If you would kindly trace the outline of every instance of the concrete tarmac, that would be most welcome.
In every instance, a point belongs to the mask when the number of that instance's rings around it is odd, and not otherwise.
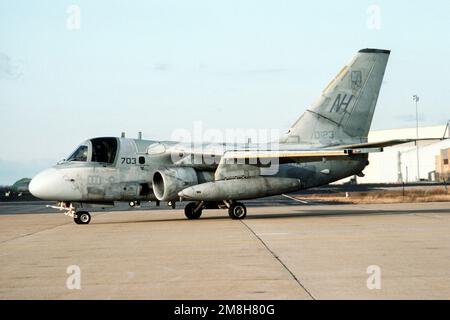
[[[440,299],[450,299],[450,203],[423,203],[418,204],[342,205],[297,205],[257,206],[249,207],[247,218],[241,221],[231,220],[225,210],[205,210],[201,219],[194,221],[186,220],[182,209],[170,211],[161,209],[105,212],[94,213],[91,225],[75,225],[71,218],[56,213],[8,214],[4,209],[0,217],[0,299]],[[79,289],[67,289],[67,267],[79,266],[81,273]],[[370,287],[380,283],[381,289],[368,289],[368,278]]]

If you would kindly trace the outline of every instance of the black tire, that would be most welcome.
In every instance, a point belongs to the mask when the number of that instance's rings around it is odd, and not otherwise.
[[[235,203],[233,203],[228,209],[229,216],[233,219],[238,219],[240,220],[245,218],[247,213],[247,211],[246,207],[243,203],[237,202]]]
[[[185,216],[189,219],[199,219],[202,213],[202,208],[201,208],[195,212],[194,211],[198,204],[194,202],[189,202],[185,207]]]
[[[76,213],[76,218],[74,218],[75,223],[78,224],[89,224],[91,220],[91,218],[90,214],[86,211],[80,211]]]

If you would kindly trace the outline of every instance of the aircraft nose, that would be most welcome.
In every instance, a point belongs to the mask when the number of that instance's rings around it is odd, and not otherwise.
[[[29,190],[32,195],[38,198],[45,200],[57,200],[61,201],[72,200],[81,200],[81,193],[77,190],[72,182],[64,178],[62,173],[59,170],[52,168],[45,170],[41,172],[32,179],[29,185]]]

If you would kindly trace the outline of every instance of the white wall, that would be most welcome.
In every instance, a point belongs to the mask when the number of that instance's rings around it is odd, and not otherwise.
[[[440,150],[450,148],[450,138],[449,140],[445,140],[422,147],[424,148],[419,147],[419,164],[420,178],[427,179],[428,177],[428,173],[436,170],[435,160],[436,156],[440,154]],[[412,149],[406,150],[401,154],[402,170],[402,174],[404,178],[405,182],[408,182],[405,180],[406,174],[406,166],[408,169],[409,178],[410,182],[413,177],[417,177],[417,165],[416,148]]]

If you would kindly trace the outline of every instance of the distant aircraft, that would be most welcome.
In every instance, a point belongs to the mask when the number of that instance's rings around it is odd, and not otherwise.
[[[378,49],[361,49],[326,87],[312,106],[306,110],[274,148],[257,145],[234,145],[223,144],[220,151],[205,144],[196,147],[190,144],[110,137],[93,138],[85,141],[65,160],[42,172],[32,179],[29,188],[32,194],[41,199],[58,201],[58,208],[73,218],[76,224],[88,224],[92,218],[85,208],[94,205],[114,205],[114,201],[129,201],[132,206],[142,201],[163,201],[174,207],[177,201],[191,200],[185,207],[185,214],[188,219],[198,219],[204,209],[227,208],[231,219],[244,219],[247,212],[245,205],[238,201],[287,193],[327,184],[354,175],[363,176],[362,170],[369,164],[367,155],[371,152],[382,152],[384,147],[415,141],[415,139],[392,140],[368,144],[367,138],[390,51]]]
[[[6,187],[5,196],[5,197],[9,197],[13,195],[15,193],[17,193],[17,196],[20,197],[24,194],[29,192],[29,184],[31,180],[32,179],[26,178],[22,178],[14,183],[11,187]]]

